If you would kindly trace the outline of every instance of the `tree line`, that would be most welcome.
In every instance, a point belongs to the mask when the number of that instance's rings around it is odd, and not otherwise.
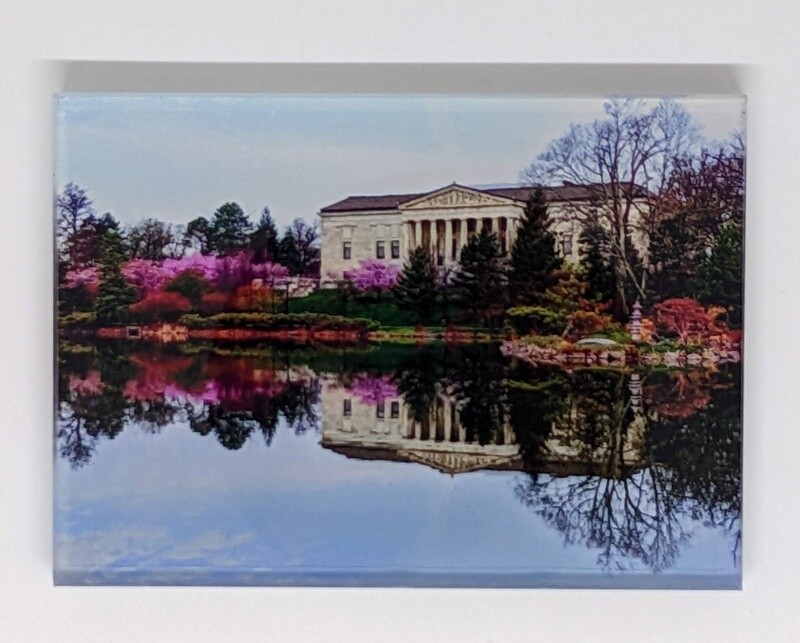
[[[317,227],[297,218],[281,234],[268,207],[263,208],[255,225],[236,202],[223,203],[210,217],[201,216],[194,219],[185,226],[167,223],[155,218],[148,218],[132,226],[123,226],[110,212],[98,217],[94,203],[85,189],[74,183],[67,183],[55,201],[59,247],[59,265],[63,272],[102,264],[103,245],[115,245],[115,254],[120,262],[141,259],[155,261],[167,259],[180,259],[193,252],[209,255],[225,256],[244,251],[251,252],[254,263],[275,262],[285,266],[291,275],[316,275],[319,270],[319,236]]]

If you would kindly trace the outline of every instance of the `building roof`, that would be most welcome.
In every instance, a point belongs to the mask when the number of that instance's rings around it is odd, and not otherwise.
[[[349,196],[342,200],[321,208],[320,213],[395,210],[402,204],[442,190],[442,187],[432,191],[408,194],[382,195],[369,195]],[[549,202],[582,201],[600,196],[605,188],[602,184],[585,184],[581,185],[565,182],[562,186],[544,186],[545,199]],[[479,188],[469,187],[470,190],[507,198],[522,202],[527,200],[536,187],[529,186],[499,188]],[[643,187],[635,186],[636,196],[646,197],[648,191]]]

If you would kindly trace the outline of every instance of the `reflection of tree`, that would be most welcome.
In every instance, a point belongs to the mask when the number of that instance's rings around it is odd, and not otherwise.
[[[396,369],[394,379],[406,405],[410,408],[412,419],[417,422],[423,422],[428,416],[433,406],[436,395],[436,388],[441,378],[441,362],[434,350],[429,347],[423,347],[412,352],[410,357],[401,361]]]
[[[708,403],[691,414],[666,414],[662,411],[653,413],[648,439],[654,459],[663,464],[669,480],[670,492],[680,503],[685,512],[708,525],[722,527],[734,536],[735,546],[733,553],[734,559],[738,559],[741,535],[741,448],[742,433],[740,408],[741,394],[741,370],[737,368],[717,375],[713,380],[705,379],[705,393],[699,397],[707,396]],[[668,379],[681,379],[681,375],[660,374],[645,390],[645,396],[654,395],[660,400],[660,390],[670,390]],[[694,386],[700,386],[701,379],[697,378]]]
[[[245,381],[237,382],[237,389],[240,393],[232,409],[224,399],[217,403],[203,403],[198,410],[194,405],[187,405],[187,413],[191,430],[204,436],[213,433],[224,447],[231,450],[237,450],[242,447],[249,437],[256,432],[261,432],[267,446],[271,445],[281,416],[297,435],[317,429],[319,420],[317,408],[319,403],[320,387],[318,379],[314,378],[285,382],[283,386],[258,389],[251,380],[249,391]],[[248,400],[249,411],[240,407],[242,399]]]
[[[491,443],[502,444],[504,440],[504,430],[508,409],[508,399],[505,381],[505,369],[496,346],[476,344],[465,347],[457,353],[458,358],[448,364],[447,376],[456,397],[461,403],[459,419],[466,431],[466,438],[468,442],[476,441],[482,445]]]
[[[260,428],[259,422],[253,418],[251,413],[244,411],[227,411],[218,404],[206,404],[201,412],[197,414],[191,412],[188,417],[191,430],[204,436],[213,433],[221,445],[230,450],[238,450],[243,446],[252,433]]]
[[[290,382],[286,390],[278,400],[278,408],[288,424],[297,435],[318,430],[319,422],[319,417],[317,409],[319,404],[321,387],[318,379],[314,378],[309,381],[296,381]]]
[[[547,476],[532,478],[518,486],[517,493],[520,500],[562,533],[567,544],[584,543],[588,548],[599,548],[598,562],[605,568],[623,569],[631,559],[638,559],[655,571],[671,566],[688,536],[682,524],[681,517],[665,486],[660,467],[654,466],[623,479],[592,476],[562,478]]]
[[[524,458],[529,477],[516,488],[519,499],[563,534],[566,542],[599,549],[598,562],[606,568],[622,568],[638,560],[655,571],[670,567],[691,535],[690,521],[702,520],[706,524],[728,528],[738,540],[740,487],[740,455],[739,385],[713,389],[707,381],[702,393],[693,394],[688,405],[708,394],[710,403],[689,416],[684,412],[661,418],[657,411],[651,414],[647,435],[640,391],[629,390],[629,379],[619,374],[599,371],[584,371],[568,376],[566,391],[556,386],[542,386],[536,392],[544,397],[555,395],[557,399],[537,404],[550,410],[553,433],[548,437],[572,448],[577,460],[593,462],[599,468],[590,475],[564,477],[537,473],[546,450],[538,440],[539,453]],[[676,383],[664,381],[644,387],[661,395]],[[525,451],[525,424],[514,426]]]
[[[64,353],[59,359],[59,403],[57,416],[56,437],[59,454],[70,462],[72,468],[80,468],[89,462],[97,446],[98,439],[102,436],[111,440],[123,430],[129,404],[123,392],[126,381],[131,372],[131,364],[127,357],[101,346],[93,355]]]
[[[174,423],[180,417],[182,410],[182,406],[178,403],[161,396],[148,401],[140,400],[136,400],[132,402],[130,406],[129,419],[138,425],[144,430],[148,432],[155,433],[159,431],[164,427]]]
[[[192,357],[176,354],[168,349],[141,351],[129,357],[125,354],[129,345],[102,345],[77,352],[62,351],[59,373],[59,400],[57,434],[59,454],[78,468],[90,461],[101,435],[111,439],[131,423],[148,432],[155,433],[181,419],[186,419],[192,430],[202,435],[214,434],[221,445],[232,450],[240,449],[253,433],[260,432],[269,447],[281,417],[297,435],[317,428],[320,387],[316,375],[303,373],[294,379],[288,361],[283,368],[248,359],[218,358],[206,355]]]

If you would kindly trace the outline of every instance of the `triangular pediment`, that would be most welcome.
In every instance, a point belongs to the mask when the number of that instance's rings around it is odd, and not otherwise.
[[[488,467],[505,465],[513,463],[517,458],[512,456],[451,452],[414,450],[405,452],[406,456],[410,461],[429,466],[443,472],[452,474],[480,470]]]
[[[467,207],[471,208],[489,206],[506,205],[516,203],[511,199],[491,194],[456,184],[453,184],[416,198],[400,205],[399,210],[406,210],[448,209],[452,208]]]

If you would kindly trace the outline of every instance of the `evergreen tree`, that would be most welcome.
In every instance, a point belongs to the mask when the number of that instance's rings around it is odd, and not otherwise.
[[[419,324],[429,321],[434,310],[437,296],[435,268],[430,254],[423,247],[417,247],[411,253],[393,290],[401,309],[413,311]]]
[[[283,236],[278,245],[278,262],[284,266],[289,270],[290,274],[295,275],[299,274],[302,268],[302,262],[300,252],[295,237],[288,233]]]
[[[215,251],[215,241],[212,226],[208,219],[202,216],[196,218],[188,223],[185,234],[186,240],[188,246],[197,248],[201,254],[208,255]]]
[[[247,247],[252,229],[252,224],[239,205],[235,203],[226,203],[215,212],[211,221],[211,237],[213,241],[213,250],[217,253],[222,255],[234,253]]]
[[[279,254],[279,237],[278,230],[270,211],[266,205],[263,209],[255,230],[251,236],[250,242],[250,246],[254,254],[254,261],[257,263],[263,263],[267,261],[277,261]]]
[[[697,226],[686,211],[681,211],[673,216],[668,217],[659,222],[652,234],[649,245],[651,254],[650,262],[651,266],[648,276],[648,288],[653,299],[658,301],[671,298],[682,298],[692,295],[692,284],[695,279],[700,256],[704,242]]]
[[[136,291],[124,278],[121,271],[121,265],[125,260],[125,253],[122,239],[118,234],[110,233],[105,235],[101,238],[100,261],[100,279],[97,296],[94,303],[95,314],[98,322],[106,324],[124,323],[128,318],[128,306],[136,301]]]
[[[521,226],[517,232],[517,237],[511,252],[509,283],[516,302],[523,304],[535,303],[553,282],[553,271],[561,267],[563,261],[557,255],[555,249],[555,239],[548,229],[548,216],[543,189],[537,188],[531,195],[526,204]]]
[[[506,303],[508,282],[505,264],[501,256],[496,235],[484,229],[477,235],[472,237],[462,249],[460,257],[460,269],[454,278],[453,289],[457,300],[470,310],[476,319],[480,319],[491,327],[497,314],[503,311]]]
[[[598,223],[585,228],[580,235],[581,255],[580,263],[584,273],[587,285],[586,296],[600,303],[613,300],[615,290],[614,275],[608,259],[609,255],[607,234]]]
[[[741,325],[742,317],[743,289],[742,238],[741,229],[734,221],[721,227],[720,232],[710,253],[703,257],[699,266],[695,283],[695,291],[699,300],[706,304],[724,306],[728,312],[728,320],[731,325],[737,327]]]

